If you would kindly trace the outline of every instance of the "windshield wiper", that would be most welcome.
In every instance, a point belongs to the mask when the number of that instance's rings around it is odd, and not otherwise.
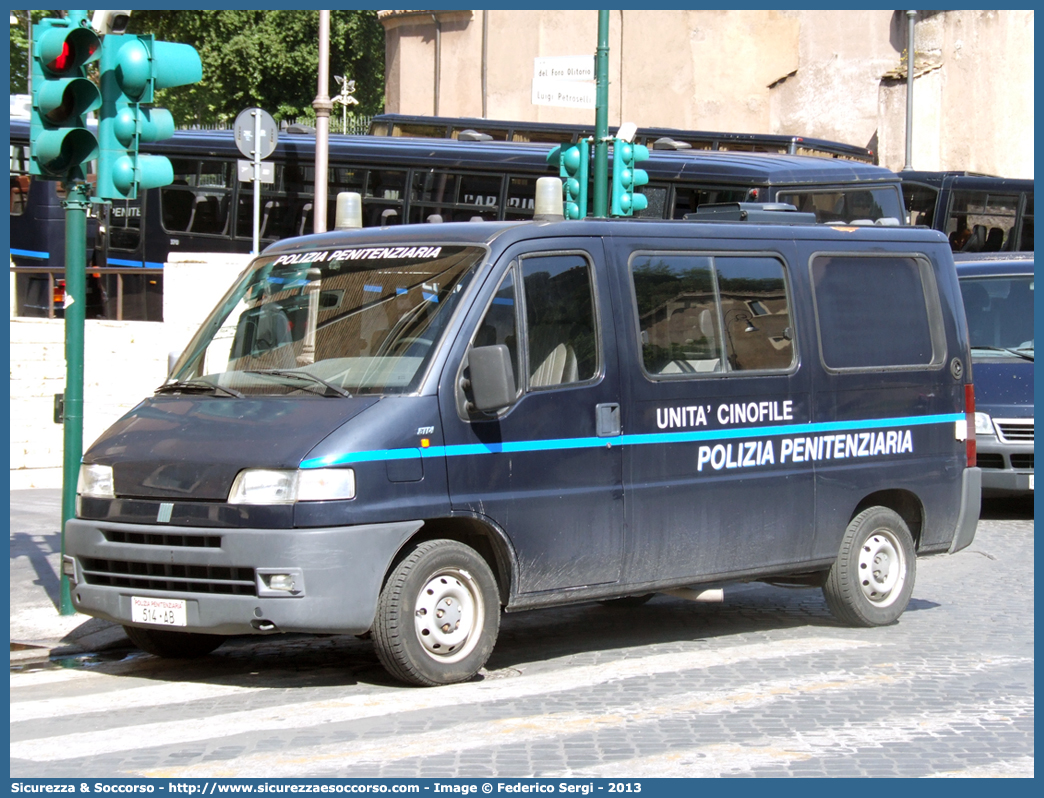
[[[215,393],[222,392],[227,395],[237,398],[245,398],[245,395],[240,392],[230,388],[200,380],[186,380],[167,383],[160,386],[156,389],[155,393]]]
[[[329,390],[342,397],[351,398],[351,394],[346,390],[326,380],[308,372],[302,371],[278,369],[264,369],[262,370],[247,370],[243,372],[248,374],[269,375],[290,378],[302,379],[320,385]],[[327,396],[331,395],[325,392],[321,395]]]
[[[1023,349],[1016,349],[1001,347],[978,345],[973,345],[972,350],[983,350],[1001,352],[1005,352],[1018,357],[1032,361],[1034,361],[1033,349],[1026,351]]]

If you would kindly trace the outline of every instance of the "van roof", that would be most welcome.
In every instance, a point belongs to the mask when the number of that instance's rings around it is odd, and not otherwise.
[[[579,236],[642,236],[650,239],[735,238],[740,235],[747,239],[773,240],[782,238],[821,241],[827,249],[858,241],[873,242],[898,242],[909,246],[943,244],[949,253],[948,241],[942,233],[928,228],[900,226],[872,226],[790,225],[692,221],[641,219],[588,219],[580,221],[457,222],[434,224],[413,224],[334,231],[281,240],[264,249],[263,255],[343,247],[387,246],[450,244],[487,246],[498,240],[506,245],[519,240]]]
[[[1017,252],[1000,252],[996,253],[957,253],[953,255],[959,277],[1021,274],[1034,274],[1034,253],[1030,252],[1021,253]]]

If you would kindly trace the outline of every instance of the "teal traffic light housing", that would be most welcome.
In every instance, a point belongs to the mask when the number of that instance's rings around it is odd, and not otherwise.
[[[101,115],[99,123],[100,149],[96,198],[102,200],[136,199],[138,190],[169,185],[173,180],[173,168],[167,157],[139,154],[140,143],[163,140],[173,136],[175,126],[173,117],[167,109],[146,107],[153,103],[155,90],[195,83],[202,79],[201,60],[196,50],[189,45],[157,41],[150,35],[110,35],[103,40],[101,58]]]
[[[617,138],[613,143],[614,152],[611,191],[611,214],[615,216],[632,216],[634,212],[646,209],[649,202],[644,195],[636,193],[636,187],[648,184],[648,175],[645,170],[636,168],[636,164],[649,159],[649,151],[647,147],[631,143]]]
[[[566,219],[584,219],[587,215],[590,154],[590,142],[585,138],[570,146],[560,145],[551,150],[546,159],[552,165],[557,165],[563,182],[563,214]]]
[[[87,65],[99,58],[99,38],[88,25],[84,11],[69,11],[64,19],[43,19],[33,27],[32,102],[30,132],[31,150],[30,173],[44,179],[69,182],[84,179],[83,165],[98,156],[98,142],[96,136],[86,126],[86,114],[102,105],[99,90],[87,76]]]

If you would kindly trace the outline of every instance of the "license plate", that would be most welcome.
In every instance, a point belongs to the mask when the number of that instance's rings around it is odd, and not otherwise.
[[[135,597],[131,597],[132,607],[132,621],[138,623],[144,623],[163,626],[187,626],[187,600]]]

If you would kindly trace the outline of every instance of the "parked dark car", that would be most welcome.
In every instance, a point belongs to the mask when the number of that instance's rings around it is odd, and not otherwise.
[[[1034,258],[1032,253],[959,254],[955,256],[970,334],[976,402],[976,428],[978,464],[982,470],[983,496],[1005,496],[1033,493],[1034,376]]]

